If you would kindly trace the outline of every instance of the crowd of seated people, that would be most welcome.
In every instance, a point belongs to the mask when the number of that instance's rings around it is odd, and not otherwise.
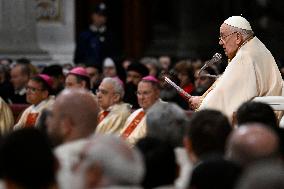
[[[222,73],[217,66],[208,67],[201,74],[199,71],[203,64],[200,60],[180,60],[175,62],[168,56],[155,57],[144,57],[139,60],[130,59],[126,64],[108,58],[104,60],[101,66],[87,64],[73,65],[75,66],[55,64],[39,67],[26,58],[16,60],[4,59],[0,62],[0,187],[8,189],[20,188],[27,189],[34,188],[51,189],[56,188],[71,189],[116,188],[138,188],[193,189],[222,188],[226,189],[275,188],[284,186],[283,182],[284,132],[279,123],[275,114],[269,105],[258,102],[246,102],[240,106],[236,113],[234,123],[220,111],[207,109],[194,112],[190,110],[185,96],[179,93],[171,86],[164,81],[165,75],[191,95],[199,95],[205,92],[214,82],[216,78],[208,76]]]

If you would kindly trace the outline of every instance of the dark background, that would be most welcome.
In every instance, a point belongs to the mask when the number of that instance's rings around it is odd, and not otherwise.
[[[284,1],[280,0],[183,0],[105,0],[109,11],[108,18],[108,26],[118,37],[123,55],[138,58],[146,55],[157,56],[167,54],[175,58],[195,58],[208,59],[216,52],[222,52],[222,48],[218,46],[219,28],[223,21],[227,18],[234,15],[241,15],[249,20],[257,37],[260,38],[272,53],[276,59],[284,60]],[[76,38],[81,31],[88,27],[89,21],[89,14],[91,7],[103,0],[76,0]]]

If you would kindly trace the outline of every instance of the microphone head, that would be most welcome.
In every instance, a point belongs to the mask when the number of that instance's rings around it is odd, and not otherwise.
[[[200,73],[209,66],[210,66],[216,63],[220,63],[222,58],[222,55],[219,53],[215,53],[212,58],[208,61],[206,61],[202,68],[200,70],[198,74],[198,75],[202,74]]]
[[[219,63],[222,58],[222,55],[219,53],[215,53],[212,58],[211,61],[215,63],[215,62],[218,63]]]

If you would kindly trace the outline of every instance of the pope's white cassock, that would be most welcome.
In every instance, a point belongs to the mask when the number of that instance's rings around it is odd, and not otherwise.
[[[230,118],[232,118],[233,114],[242,103],[258,96],[281,96],[282,90],[282,80],[280,72],[272,55],[262,42],[256,37],[254,37],[243,45],[237,52],[234,58],[229,63],[221,77],[215,82],[207,95],[205,95],[199,109],[203,109],[207,108],[216,109],[224,113]]]

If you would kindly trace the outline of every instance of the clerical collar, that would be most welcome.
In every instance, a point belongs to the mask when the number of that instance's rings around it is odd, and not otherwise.
[[[33,103],[32,108],[31,112],[35,112],[39,111],[40,108],[50,100],[56,98],[52,95],[49,96],[45,99],[39,103],[38,104],[34,104]]]

